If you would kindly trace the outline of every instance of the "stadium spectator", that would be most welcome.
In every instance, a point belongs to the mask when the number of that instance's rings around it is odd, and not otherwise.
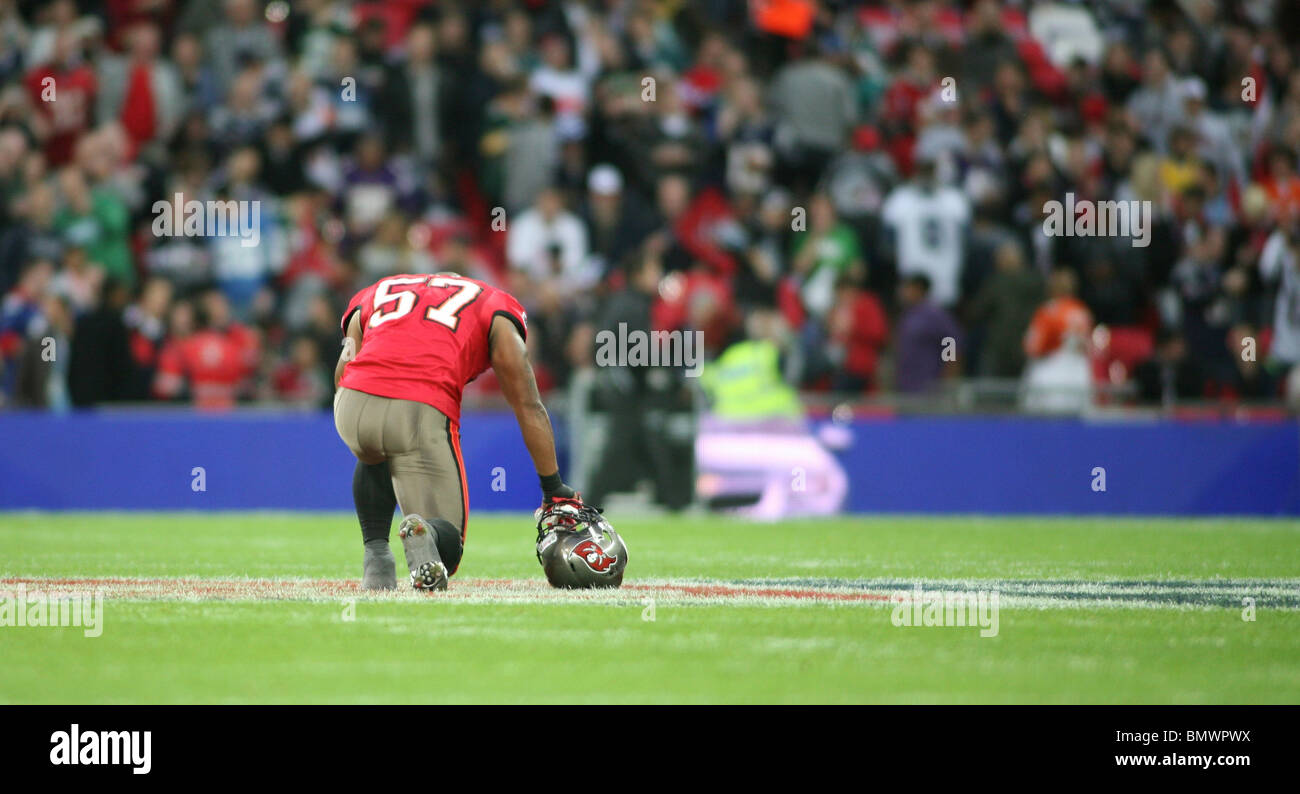
[[[268,291],[270,279],[284,270],[287,256],[275,199],[260,184],[260,155],[250,145],[237,149],[227,158],[223,181],[217,184],[217,197],[224,202],[237,202],[240,207],[239,229],[207,229],[213,277],[225,295],[236,317],[246,322],[270,300]],[[250,237],[244,233],[246,221],[257,244],[250,245]]]
[[[30,343],[25,346],[18,369],[14,400],[15,405],[33,408],[46,408],[56,411],[66,411],[71,405],[68,380],[70,342],[74,332],[74,319],[72,310],[64,298],[56,294],[49,294],[42,305],[45,328],[39,344]]]
[[[587,196],[582,217],[590,247],[587,269],[601,278],[609,276],[614,268],[634,252],[650,231],[645,207],[639,205],[639,199],[624,190],[623,178],[617,169],[606,163],[592,168],[587,177]]]
[[[69,395],[74,406],[83,407],[109,402],[123,401],[129,397],[130,382],[133,371],[128,330],[122,316],[129,302],[129,292],[122,282],[109,278],[103,282],[101,292],[92,308],[79,316],[76,321],[68,373]]]
[[[807,232],[796,235],[790,255],[792,271],[800,286],[800,295],[805,308],[819,325],[824,321],[835,299],[835,286],[843,279],[859,280],[865,276],[866,266],[857,236],[853,229],[838,220],[831,199],[824,194],[815,194],[810,202]]]
[[[1189,356],[1187,345],[1179,332],[1164,329],[1158,339],[1155,355],[1150,359],[1140,364],[1134,371],[1134,379],[1138,387],[1139,400],[1148,403],[1172,405],[1181,399],[1193,399],[1204,395],[1205,377],[1200,368]]]
[[[446,109],[446,82],[452,77],[443,71],[436,59],[437,43],[435,29],[429,24],[415,24],[407,33],[404,57],[390,67],[384,82],[381,106],[386,109],[382,121],[388,145],[394,151],[409,151],[426,167],[436,165],[443,138],[441,127]]]
[[[569,43],[564,36],[558,33],[548,32],[543,35],[538,43],[540,62],[530,75],[529,88],[537,96],[549,99],[554,106],[560,133],[570,137],[581,137],[585,131],[585,115],[588,99],[588,76],[578,69],[573,62]]]
[[[858,118],[854,89],[845,72],[830,60],[831,52],[819,56],[790,62],[775,76],[770,91],[770,99],[778,126],[777,131],[779,154],[784,178],[798,188],[806,188],[814,184],[827,164],[848,138],[848,133]]]
[[[251,62],[268,63],[278,59],[281,51],[280,42],[270,27],[259,20],[259,4],[254,0],[223,0],[223,20],[207,31],[204,49],[220,94],[225,94],[241,68]]]
[[[63,204],[54,221],[55,228],[59,230],[66,246],[83,250],[92,263],[103,268],[107,275],[127,285],[134,285],[136,274],[129,245],[129,210],[119,196],[104,185],[91,188],[83,171],[78,166],[67,166],[59,174],[58,183]]]
[[[1037,273],[1027,268],[1022,250],[1016,241],[1006,241],[998,248],[995,255],[995,270],[968,306],[968,316],[973,326],[982,332],[978,369],[983,374],[994,377],[1017,377],[1023,369],[1025,358],[1023,340],[1033,315],[1043,298],[1043,282]]]
[[[89,262],[83,249],[74,247],[67,250],[62,262],[63,266],[53,279],[53,290],[67,300],[71,309],[78,314],[93,310],[97,306],[105,278],[104,269]]]
[[[1300,217],[1300,174],[1297,174],[1297,155],[1293,150],[1279,148],[1270,153],[1268,160],[1269,164],[1268,174],[1261,180],[1261,185],[1274,205],[1279,219]]]
[[[578,217],[565,208],[563,196],[558,189],[548,187],[541,191],[534,206],[521,213],[510,225],[507,248],[508,262],[517,279],[515,292],[526,305],[531,301],[544,300],[552,294],[574,295],[590,287],[599,275],[588,260],[588,239],[586,229]]]
[[[18,371],[26,350],[40,341],[47,325],[44,307],[54,273],[53,263],[48,260],[38,259],[30,262],[25,266],[15,287],[5,296],[0,308],[0,389],[0,395],[6,402],[13,397],[18,381]]]
[[[877,368],[880,355],[888,339],[888,323],[883,307],[875,295],[869,291],[859,288],[853,280],[846,278],[837,283],[835,301],[829,315],[828,357],[833,366],[830,387],[832,391],[842,393],[860,393],[878,387]]]
[[[899,296],[902,309],[895,333],[896,340],[895,359],[895,387],[900,393],[917,394],[934,390],[942,378],[955,375],[961,340],[961,332],[954,318],[940,305],[930,297],[931,285],[929,277],[920,272],[904,277],[900,285]]]
[[[490,110],[489,129],[482,143],[483,152],[492,157],[501,204],[509,213],[523,212],[538,199],[540,193],[550,186],[559,162],[559,135],[555,117],[554,103],[548,98],[534,98],[529,94],[527,83],[517,79],[503,91]]]
[[[30,65],[40,65],[55,58],[59,48],[59,39],[63,36],[79,38],[84,29],[78,16],[78,9],[74,0],[53,0],[34,20],[24,59]]]
[[[1054,270],[1048,280],[1048,299],[1034,314],[1024,339],[1024,349],[1029,361],[1023,377],[1022,405],[1028,411],[1058,413],[1078,413],[1091,404],[1093,398],[1088,354],[1094,322],[1087,308],[1077,297],[1078,283],[1075,271],[1062,267]]]
[[[1141,84],[1130,96],[1127,103],[1127,109],[1132,116],[1134,127],[1144,133],[1152,145],[1163,152],[1172,128],[1183,120],[1183,89],[1174,75],[1170,72],[1167,56],[1159,48],[1153,48],[1144,57]]]
[[[1086,306],[1076,297],[1077,287],[1077,275],[1066,267],[1054,270],[1048,282],[1048,300],[1035,311],[1023,341],[1025,355],[1034,358],[1044,358],[1067,346],[1082,348],[1088,346],[1092,328],[1092,318]]]
[[[889,229],[900,275],[925,275],[927,282],[934,287],[933,300],[943,307],[951,307],[959,299],[959,285],[964,261],[966,228],[971,218],[971,211],[967,197],[954,187],[938,184],[937,163],[931,157],[917,161],[915,179],[897,187],[889,194],[881,211],[883,221]]]
[[[753,78],[739,78],[723,97],[717,115],[716,134],[726,147],[726,174],[727,186],[734,194],[763,194],[770,186],[775,162],[774,148],[776,127],[763,103],[762,89]]]
[[[1018,61],[1018,54],[1014,42],[1004,27],[1001,4],[995,0],[977,0],[971,9],[970,24],[962,73],[963,81],[970,80],[970,91],[981,93],[992,86],[998,67],[1005,63]]]
[[[201,112],[218,104],[221,98],[216,78],[207,60],[199,37],[189,32],[182,32],[177,34],[171,46],[170,61],[175,70],[179,94],[175,99],[177,104],[173,111],[181,117],[196,111]]]
[[[275,114],[275,106],[264,94],[264,76],[258,67],[250,67],[239,72],[233,79],[224,104],[218,105],[211,110],[210,119],[213,136],[225,151],[235,147],[255,145],[264,136]]]
[[[276,400],[301,408],[319,408],[331,402],[332,392],[328,374],[319,356],[319,351],[310,337],[300,336],[293,339],[290,357],[276,368],[272,376]]]
[[[129,349],[133,363],[132,374],[126,388],[126,399],[140,402],[149,398],[166,335],[166,313],[172,299],[173,289],[167,280],[155,277],[144,284],[139,299],[125,309],[123,318],[128,331]]]
[[[253,332],[233,319],[228,301],[220,290],[213,289],[204,293],[201,300],[201,321],[199,329],[183,337],[173,328],[174,337],[160,353],[155,388],[164,397],[175,398],[189,393],[195,406],[202,410],[229,410],[251,385],[250,378],[258,367],[260,343]]]
[[[1276,287],[1277,292],[1273,312],[1273,337],[1270,355],[1278,365],[1289,368],[1300,364],[1300,221],[1293,220],[1285,226],[1280,227],[1271,234],[1259,258],[1260,273],[1265,280]]]
[[[7,292],[17,280],[18,275],[28,262],[43,260],[58,263],[62,258],[64,244],[62,236],[55,227],[55,218],[59,204],[54,188],[48,182],[38,182],[32,186],[25,196],[15,198],[13,207],[14,215],[12,223],[0,232],[0,293]]]
[[[175,67],[169,62],[160,58],[161,36],[158,26],[143,20],[127,31],[128,49],[123,55],[107,54],[95,65],[98,79],[97,114],[99,119],[118,119],[124,128],[129,142],[128,160],[133,160],[141,148],[154,142],[168,139],[179,122],[184,103],[181,83]]]
[[[372,238],[359,248],[357,256],[362,278],[370,284],[385,276],[407,273],[417,273],[434,272],[437,268],[434,258],[428,251],[415,248],[411,245],[407,219],[401,211],[395,210],[387,214],[379,223]]]
[[[59,167],[71,161],[78,141],[92,126],[98,82],[93,69],[82,57],[80,35],[69,30],[56,33],[49,57],[43,55],[44,47],[33,47],[39,52],[30,59],[31,69],[26,78],[27,88],[35,115],[31,119],[36,134],[44,140],[45,156],[49,167]],[[42,31],[38,31],[32,41],[37,41]],[[72,5],[63,2],[60,7]]]

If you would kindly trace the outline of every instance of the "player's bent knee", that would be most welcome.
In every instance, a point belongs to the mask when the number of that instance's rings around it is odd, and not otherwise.
[[[439,518],[429,519],[429,524],[434,528],[435,541],[439,554],[448,571],[449,575],[455,573],[463,554],[463,543],[459,529],[449,521]]]

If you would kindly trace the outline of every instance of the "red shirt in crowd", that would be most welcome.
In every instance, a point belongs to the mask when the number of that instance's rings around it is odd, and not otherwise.
[[[880,350],[888,339],[888,323],[882,306],[873,293],[854,289],[845,291],[837,301],[829,316],[829,328],[832,343],[842,347],[845,355],[843,366],[846,372],[874,382]]]
[[[1059,297],[1051,300],[1044,304],[1035,312],[1024,340],[1024,350],[1029,357],[1040,357],[1053,353],[1063,345],[1067,337],[1078,337],[1087,342],[1091,334],[1092,326],[1091,314],[1084,303],[1072,297]]]
[[[260,346],[255,335],[249,329],[237,324],[232,324],[224,329],[205,329],[184,338],[166,343],[159,356],[155,389],[162,397],[173,397],[180,393],[187,381],[196,407],[206,410],[225,410],[233,407],[248,378],[255,372],[260,352]]]
[[[26,75],[27,88],[33,105],[49,124],[51,133],[45,142],[45,155],[50,167],[61,166],[71,161],[77,140],[90,128],[97,84],[93,70],[85,64],[69,69],[50,63],[34,69]],[[53,90],[53,101],[46,101],[47,90]],[[53,79],[52,88],[47,88],[46,78]]]

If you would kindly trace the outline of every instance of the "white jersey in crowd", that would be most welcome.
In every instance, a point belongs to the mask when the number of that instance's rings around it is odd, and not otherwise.
[[[964,249],[964,234],[971,215],[970,205],[965,195],[956,188],[941,186],[927,192],[911,184],[904,184],[890,193],[882,209],[882,220],[896,232],[898,269],[901,276],[921,273],[931,280],[931,298],[941,305],[950,306],[957,300]]]
[[[1300,364],[1300,265],[1295,248],[1289,246],[1284,232],[1278,229],[1268,238],[1260,257],[1259,264],[1261,275],[1266,283],[1277,284],[1277,293],[1274,318],[1274,333],[1270,355],[1288,364]]]
[[[521,270],[539,282],[549,281],[569,290],[587,289],[598,280],[600,273],[588,260],[589,243],[586,228],[577,216],[567,211],[562,211],[548,221],[537,208],[523,211],[510,225],[507,240],[507,259],[512,269]],[[558,254],[556,261],[552,260],[552,251]]]

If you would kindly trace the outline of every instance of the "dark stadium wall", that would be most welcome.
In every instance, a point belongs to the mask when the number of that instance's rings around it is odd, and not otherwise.
[[[1247,423],[1113,422],[982,417],[901,419],[852,423],[852,444],[838,455],[850,477],[849,511],[870,513],[1300,515],[1300,425],[1294,422]],[[257,414],[198,416],[187,412],[130,412],[59,415],[19,413],[0,414],[0,437],[6,451],[0,462],[0,509],[244,510],[350,510],[351,456],[337,438],[329,415]],[[536,479],[512,415],[468,414],[463,421],[463,445],[473,511],[512,511],[533,509],[538,498]],[[1105,491],[1096,490],[1098,467],[1105,469]]]

